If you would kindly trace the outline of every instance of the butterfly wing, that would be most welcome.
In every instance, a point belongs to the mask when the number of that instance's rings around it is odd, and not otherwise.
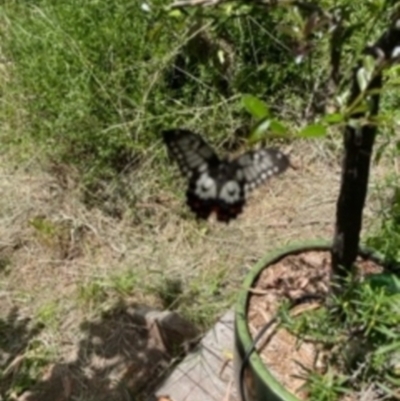
[[[210,169],[215,170],[220,162],[219,158],[212,148],[200,135],[185,129],[175,129],[171,130],[163,131],[163,138],[171,157],[177,161],[179,168],[183,175],[189,179],[188,188],[186,194],[187,200],[187,204],[192,211],[196,214],[197,218],[204,219],[208,219],[215,207],[215,202],[217,195],[216,182],[211,178]]]
[[[247,193],[271,177],[284,172],[290,164],[287,156],[277,149],[273,148],[256,150],[247,152],[232,161],[220,160],[214,151],[201,136],[185,129],[176,129],[163,132],[163,137],[170,154],[177,162],[181,171],[188,179],[187,204],[198,218],[206,219],[215,211],[219,221],[229,222],[240,214],[245,204]]]
[[[212,148],[200,135],[185,129],[163,130],[163,138],[171,156],[176,160],[183,175],[190,179],[196,173],[206,172],[210,167],[218,164],[219,160],[217,155]]]
[[[245,193],[248,193],[260,185],[271,177],[283,173],[290,165],[289,158],[278,149],[274,148],[261,148],[263,149],[253,150],[245,153],[233,161],[238,166],[236,175],[239,182],[244,182]]]
[[[218,221],[228,222],[232,219],[236,218],[242,211],[246,201],[246,197],[248,193],[271,177],[282,173],[290,166],[289,158],[276,148],[264,148],[250,151],[243,154],[236,159],[230,162],[221,161],[220,166],[220,172],[222,173],[217,180],[218,196],[217,194],[218,207],[216,211]]]

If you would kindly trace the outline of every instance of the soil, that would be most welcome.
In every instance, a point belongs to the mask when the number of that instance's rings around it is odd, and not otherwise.
[[[270,266],[261,273],[253,289],[249,300],[248,317],[248,323],[253,339],[262,327],[272,319],[285,298],[292,301],[304,296],[315,295],[323,297],[327,295],[329,278],[331,271],[331,254],[326,251],[308,251],[287,256]],[[305,381],[305,372],[310,371],[315,371],[321,368],[318,346],[315,342],[299,341],[296,337],[284,329],[272,326],[259,342],[258,351],[262,359],[276,379],[286,388],[301,400],[306,400],[308,395],[304,387]],[[382,267],[370,260],[363,259],[359,257],[356,264],[362,276],[369,274],[382,272]],[[300,313],[307,308],[317,308],[319,305],[318,301],[312,301],[299,305],[293,313]],[[346,398],[346,401],[354,400],[352,398]]]

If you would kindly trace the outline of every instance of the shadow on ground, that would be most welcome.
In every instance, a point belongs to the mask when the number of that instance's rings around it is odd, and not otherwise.
[[[190,338],[194,338],[197,334],[194,328],[174,313],[158,312],[142,306],[129,306],[120,304],[104,314],[99,319],[81,324],[82,337],[73,356],[68,361],[56,363],[51,366],[41,381],[20,396],[17,401],[65,401],[70,400],[95,401],[122,401],[147,399],[176,361],[182,352],[182,345]],[[17,353],[23,352],[22,343],[25,347],[37,332],[24,332],[23,326],[16,326],[14,334],[10,331],[9,335],[21,343]],[[2,387],[2,393],[5,394],[6,389]],[[11,324],[15,321],[10,317]]]
[[[0,396],[7,399],[9,386],[15,375],[20,369],[25,362],[24,357],[28,349],[32,339],[40,333],[41,329],[40,325],[32,325],[29,318],[22,317],[18,308],[14,307],[9,312],[6,318],[0,318],[0,367],[1,371],[0,382]],[[30,381],[29,372],[25,372],[20,379],[26,382]]]

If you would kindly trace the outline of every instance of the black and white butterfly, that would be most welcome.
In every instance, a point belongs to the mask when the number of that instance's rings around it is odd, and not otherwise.
[[[276,148],[265,148],[249,151],[230,161],[226,159],[220,159],[210,145],[199,135],[185,129],[164,130],[163,138],[171,156],[176,160],[181,171],[188,178],[187,204],[197,217],[203,219],[208,219],[212,212],[216,212],[217,220],[227,222],[235,218],[242,212],[248,193],[272,176],[282,173],[290,166],[289,158]]]

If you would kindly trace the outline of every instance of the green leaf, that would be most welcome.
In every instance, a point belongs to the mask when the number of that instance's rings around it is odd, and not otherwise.
[[[377,382],[376,385],[384,392],[389,395],[396,396],[395,392],[391,389],[385,385],[381,383]]]
[[[243,95],[242,100],[242,104],[249,113],[254,117],[258,119],[261,119],[269,116],[270,112],[268,106],[261,100],[254,96],[250,95]]]
[[[232,16],[230,15],[234,14],[234,5],[232,4],[227,4],[221,8],[223,9],[223,10],[226,16]]]
[[[263,119],[259,122],[256,125],[252,130],[249,139],[250,143],[255,143],[265,138],[267,132],[270,127],[271,123],[271,119],[266,118],[264,119]]]
[[[357,70],[356,75],[357,82],[361,91],[362,92],[366,90],[371,82],[374,71],[375,65],[373,58],[366,58],[362,61],[364,65]]]
[[[387,374],[386,376],[385,374],[385,379],[396,386],[400,386],[400,379],[389,374]],[[392,392],[393,395],[396,393]]]
[[[252,130],[249,139],[250,143],[255,143],[263,139],[268,135],[270,137],[284,137],[288,136],[288,129],[281,123],[275,120],[272,120],[268,118],[264,118],[256,124],[256,125]]]
[[[275,135],[273,136],[288,136],[288,131],[287,127],[283,125],[283,124],[276,120],[272,120],[271,123],[270,127],[270,131]]]
[[[389,273],[379,273],[381,274],[376,274],[369,276],[366,280],[367,283],[369,283],[372,289],[381,288],[385,288],[389,293],[396,294],[400,294],[400,279],[393,274]]]
[[[329,114],[323,117],[322,121],[323,121],[329,124],[335,124],[343,122],[345,118],[343,114],[339,113],[331,113],[333,114]]]
[[[399,350],[400,346],[400,342],[398,341],[387,345],[385,345],[378,348],[374,353],[375,355],[379,355],[388,353],[392,353],[394,351]]]
[[[382,157],[385,150],[390,143],[391,142],[387,141],[379,146],[376,151],[374,161],[376,162],[374,163],[379,163]]]
[[[163,32],[164,28],[164,26],[160,23],[156,23],[152,29],[150,29],[146,36],[147,40],[152,41],[154,41],[159,40],[159,39]]]
[[[381,333],[390,339],[397,339],[398,337],[398,333],[396,330],[392,330],[384,326],[380,326],[382,327],[376,327],[376,331]],[[381,348],[378,348],[375,352],[379,354]]]
[[[327,131],[326,127],[320,124],[310,124],[302,129],[298,134],[298,137],[303,138],[314,138],[321,137],[326,135]]]
[[[176,9],[172,10],[167,14],[171,17],[174,18],[180,18],[184,15],[183,14],[180,10]]]
[[[336,101],[340,107],[345,107],[347,104],[348,99],[350,94],[350,90],[344,90],[343,92],[339,94],[335,97]]]
[[[359,68],[356,74],[357,81],[361,92],[365,91],[368,85],[370,80],[370,76],[365,68]]]

